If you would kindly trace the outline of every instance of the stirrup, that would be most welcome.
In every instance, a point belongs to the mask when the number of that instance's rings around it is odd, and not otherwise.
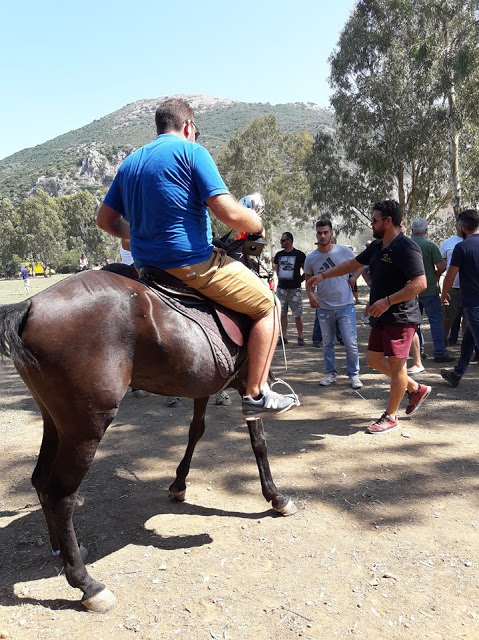
[[[271,391],[276,384],[281,384],[285,386],[289,389],[290,393],[282,394],[286,397],[292,398],[296,407],[301,406],[301,403],[297,395],[289,384],[281,379],[277,378],[270,385],[269,384]]]

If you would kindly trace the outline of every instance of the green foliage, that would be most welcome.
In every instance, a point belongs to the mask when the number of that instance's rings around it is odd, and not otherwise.
[[[22,255],[31,257],[36,261],[42,261],[46,264],[53,264],[56,255],[65,248],[65,236],[59,212],[59,205],[56,199],[40,190],[37,195],[25,199],[22,203],[19,210],[20,216],[20,227],[22,234],[20,241],[20,245],[22,249]]]
[[[336,221],[337,229],[351,235],[360,227],[369,225],[371,214],[371,202],[382,200],[384,193],[390,193],[393,187],[393,180],[390,174],[371,170],[360,170],[358,166],[347,162],[344,155],[344,151],[336,138],[325,132],[317,133],[309,155],[306,160],[306,169],[311,189],[312,199],[316,202],[321,213]]]
[[[78,174],[85,153],[95,142],[95,148],[112,163],[155,137],[154,113],[159,100],[139,100],[76,130],[71,131],[45,143],[18,152],[0,161],[0,194],[15,200],[24,198],[32,189],[40,176],[50,176],[56,178],[70,176],[77,189],[95,189],[102,185],[109,185],[109,180],[89,187]],[[313,135],[321,125],[331,127],[333,116],[331,112],[313,105],[295,104],[272,105],[268,104],[236,102],[229,104],[197,109],[196,120],[201,131],[201,141],[216,159],[220,150],[239,129],[244,128],[253,118],[276,114],[280,127],[287,131],[306,131]],[[61,195],[53,192],[49,190],[50,195]]]
[[[99,229],[96,224],[97,201],[92,194],[86,191],[80,191],[73,195],[54,198],[40,190],[36,195],[26,198],[16,208],[8,198],[0,199],[0,223],[2,230],[0,238],[0,274],[10,277],[15,275],[20,270],[20,263],[26,259],[43,262],[62,274],[75,271],[81,253],[85,251],[91,263],[102,262],[107,258],[111,261],[118,261],[119,241]]]
[[[235,134],[219,154],[218,166],[229,188],[236,198],[258,191],[265,197],[266,207],[263,216],[264,223],[267,229],[287,221],[299,223],[312,218],[310,192],[304,164],[312,145],[312,138],[307,133],[297,134],[285,132],[280,128],[274,115],[269,115],[262,118],[256,118],[244,129]]]
[[[96,223],[96,214],[98,209],[98,205],[93,195],[86,191],[80,191],[72,195],[65,196],[59,199],[59,204],[62,216],[66,239],[66,246],[68,250],[74,249],[80,252],[84,252],[89,256],[97,256],[102,255],[105,251],[104,247],[105,235],[99,228]]]
[[[118,259],[119,242],[96,227],[96,212],[112,176],[104,170],[104,162],[114,167],[128,153],[155,137],[154,114],[158,100],[147,100],[133,103],[86,126],[32,148],[26,149],[0,161],[0,221],[2,228],[0,239],[0,272],[12,275],[18,271],[20,262],[29,257],[46,262],[58,272],[75,271],[80,255],[84,250],[92,263]],[[256,189],[263,192],[269,202],[266,223],[280,220],[302,220],[311,216],[309,186],[303,164],[312,144],[311,136],[322,126],[332,127],[332,113],[314,105],[294,104],[280,105],[233,103],[197,108],[196,120],[202,134],[201,140],[215,157],[236,133],[236,139],[224,153],[232,180],[229,185],[239,197]],[[91,158],[100,162],[95,177],[81,174]],[[213,217],[212,224],[217,236],[224,235],[228,229]],[[257,117],[262,123],[254,123],[245,133],[245,127]]]
[[[328,164],[333,187],[314,188],[318,205],[326,206],[325,193],[345,212],[353,206],[363,209],[363,187],[371,188],[370,199],[381,189],[380,199],[390,196],[397,197],[408,217],[423,215],[432,218],[451,201],[451,189],[456,193],[459,180],[452,140],[457,142],[460,129],[477,116],[478,61],[477,56],[477,2],[455,0],[431,2],[424,0],[359,0],[341,35],[337,48],[331,56],[331,85],[334,91],[332,103],[336,111],[338,143],[333,161]],[[309,164],[319,166],[326,158],[321,153],[325,140],[319,140],[313,149],[321,156]],[[458,147],[463,166],[471,164],[460,143]],[[451,100],[452,92],[456,98],[453,106]],[[452,187],[447,186],[449,174]]]

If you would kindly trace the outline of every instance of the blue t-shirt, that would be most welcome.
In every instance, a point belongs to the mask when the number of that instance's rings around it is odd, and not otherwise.
[[[213,250],[211,226],[205,201],[212,196],[229,193],[210,154],[204,147],[171,134],[163,134],[128,156],[122,164],[104,200],[106,204],[124,216],[130,224],[130,237],[131,249],[136,267],[151,266],[162,269],[174,268],[199,263],[209,258]]]
[[[450,265],[459,267],[461,304],[464,308],[479,307],[479,233],[474,233],[469,235],[461,242],[454,247]]]

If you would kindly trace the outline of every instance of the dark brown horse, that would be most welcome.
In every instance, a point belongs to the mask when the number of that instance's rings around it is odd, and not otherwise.
[[[186,480],[195,446],[205,430],[204,417],[209,396],[219,391],[226,383],[218,371],[209,342],[201,326],[174,310],[144,284],[107,271],[89,271],[72,276],[24,302],[0,307],[0,354],[10,357],[40,408],[44,425],[43,439],[32,482],[37,492],[48,527],[53,553],[61,553],[68,583],[84,592],[82,601],[87,609],[104,613],[115,605],[115,597],[105,586],[92,578],[86,570],[72,523],[72,515],[79,486],[91,464],[98,446],[107,428],[116,415],[121,401],[129,386],[162,395],[194,398],[194,415],[190,426],[188,446],[169,490],[171,498],[185,499]],[[294,513],[295,507],[289,498],[279,493],[271,477],[261,419],[247,420],[253,449],[259,470],[263,496],[282,514]],[[228,385],[244,393],[247,368],[245,346],[237,350],[236,363],[241,363]]]

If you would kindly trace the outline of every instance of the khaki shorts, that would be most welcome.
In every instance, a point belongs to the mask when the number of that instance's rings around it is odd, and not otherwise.
[[[275,304],[273,294],[261,279],[240,262],[228,257],[222,249],[215,248],[209,259],[193,265],[169,269],[165,270],[209,298],[228,308],[247,315],[256,320],[268,315]]]

